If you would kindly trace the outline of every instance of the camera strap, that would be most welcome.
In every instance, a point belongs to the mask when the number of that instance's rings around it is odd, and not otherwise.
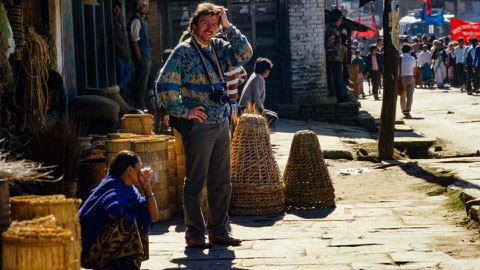
[[[202,61],[204,71],[205,75],[210,83],[210,84],[214,84],[208,72],[207,66],[206,65],[205,58],[206,58],[214,69],[215,72],[222,82],[223,80],[224,82],[224,77],[223,72],[219,63],[217,54],[215,49],[213,45],[211,43],[210,45],[212,49],[213,53],[215,57],[215,63],[208,54],[202,49],[201,49],[193,35],[191,38],[191,42],[197,50]]]

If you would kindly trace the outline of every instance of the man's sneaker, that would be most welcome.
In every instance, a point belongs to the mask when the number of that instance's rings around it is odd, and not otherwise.
[[[209,241],[210,243],[227,245],[232,246],[238,246],[241,244],[241,240],[231,237],[229,233],[222,234],[218,235],[214,235],[213,233],[209,233]]]
[[[207,249],[212,247],[211,243],[207,243],[205,238],[203,235],[199,235],[197,236],[189,237],[186,239],[186,243],[188,247],[195,248]]]
[[[404,114],[405,118],[409,119],[412,118],[411,114],[409,112],[405,112]]]

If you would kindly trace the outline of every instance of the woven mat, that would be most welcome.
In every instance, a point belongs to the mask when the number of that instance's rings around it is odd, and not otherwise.
[[[294,136],[286,168],[284,173],[285,193],[285,200],[287,205],[295,207],[319,207],[319,208],[335,206],[335,197],[333,185],[320,146],[317,135],[312,131],[304,130],[297,132]]]

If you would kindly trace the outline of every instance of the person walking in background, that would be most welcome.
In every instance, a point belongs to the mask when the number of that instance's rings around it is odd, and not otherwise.
[[[464,40],[461,36],[458,40],[458,44],[454,49],[454,53],[456,61],[455,66],[455,76],[457,83],[460,87],[460,90],[463,92],[465,85],[466,80],[465,67],[465,62],[466,48],[464,45]]]
[[[477,38],[474,37],[470,39],[470,44],[467,50],[467,52],[465,58],[465,63],[467,75],[466,78],[466,84],[467,94],[472,95],[472,83],[474,88],[479,86],[476,85],[475,72],[475,62],[474,64],[475,56],[475,50],[477,46],[478,42]]]
[[[401,67],[400,79],[403,87],[403,91],[400,95],[400,105],[403,113],[406,118],[411,118],[410,112],[413,101],[413,95],[415,87],[415,83],[413,70],[416,66],[416,62],[415,58],[410,55],[411,46],[407,44],[402,46]]]
[[[369,53],[369,50],[370,46],[368,42],[366,37],[362,37],[361,41],[359,45],[359,49],[361,53],[361,55],[364,59],[364,61]]]
[[[425,88],[428,84],[428,86],[432,86],[432,82],[433,76],[431,68],[431,62],[432,56],[431,52],[428,51],[428,46],[424,44],[423,46],[422,44],[422,51],[419,56],[417,60],[418,67],[419,65],[421,69],[421,73],[422,81]]]
[[[270,110],[265,109],[264,106],[265,96],[266,92],[265,87],[265,78],[269,77],[270,70],[274,67],[270,59],[260,57],[256,60],[254,68],[254,72],[250,77],[245,85],[240,98],[239,107],[242,112],[250,104],[254,105],[258,111],[262,113],[264,112],[268,122],[269,127],[274,127],[278,119],[278,114]]]
[[[477,41],[474,54],[474,77],[473,81],[474,83],[474,87],[473,91],[477,93],[478,93],[480,86],[480,49],[479,42],[477,39]]]
[[[359,67],[358,76],[358,85],[359,91],[363,99],[364,97],[365,99],[365,95],[363,87],[363,78],[364,78],[363,74],[365,71],[365,64],[363,58],[361,57],[361,53],[358,49],[356,52],[355,50],[355,57],[356,58],[352,59],[352,65],[356,65]]]
[[[375,100],[379,100],[378,91],[378,90],[380,86],[381,72],[382,74],[383,67],[380,56],[377,53],[377,46],[373,44],[370,48],[370,52],[367,57],[365,63],[365,72],[371,80],[372,85],[372,89],[374,97]]]
[[[437,87],[440,88],[440,89],[444,87],[444,81],[446,78],[446,67],[445,63],[447,60],[448,56],[445,50],[441,41],[437,41],[433,44],[435,44],[435,49],[432,54],[433,66],[433,70]]]
[[[150,74],[151,64],[151,45],[146,22],[146,17],[148,10],[148,0],[136,0],[136,10],[130,22],[130,32],[131,47],[133,54],[133,59],[135,66],[135,87],[132,93],[135,108],[143,111],[145,108],[145,96],[147,88],[148,79]]]
[[[456,80],[455,73],[456,61],[456,57],[454,53],[454,49],[455,45],[453,42],[450,42],[448,46],[448,48],[447,52],[448,58],[447,63],[448,61],[447,70],[447,75],[450,86],[457,86],[458,84],[458,82]]]
[[[130,62],[129,60],[131,56],[123,23],[120,21],[119,17],[121,9],[121,3],[117,0],[112,1],[113,6],[114,28],[114,39],[115,51],[116,67],[117,83],[120,89],[120,93],[123,98],[127,101],[127,91],[126,87],[130,80],[131,74]]]

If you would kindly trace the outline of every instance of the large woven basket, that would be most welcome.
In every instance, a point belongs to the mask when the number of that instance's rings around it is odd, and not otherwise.
[[[164,136],[140,136],[133,139],[133,149],[139,156],[142,162],[143,166],[150,166],[153,170],[154,174],[152,180],[152,190],[155,195],[155,197],[159,211],[167,213],[166,209],[170,211],[169,187],[168,182],[168,138]],[[159,220],[160,221],[165,221],[170,218],[170,214],[163,214]]]
[[[70,231],[74,239],[73,257],[80,258],[81,246],[81,230],[78,213],[79,207],[81,200],[71,198],[67,198],[63,195],[52,195],[46,196],[29,195],[25,196],[10,197],[11,211],[11,220],[21,221],[49,215],[54,215],[56,220],[56,225]]]
[[[0,234],[7,229],[10,223],[10,213],[9,192],[9,182],[5,179],[0,179]],[[2,255],[1,257],[2,249],[2,245],[1,236],[0,238],[0,269],[2,269]]]
[[[321,150],[317,135],[312,131],[304,130],[296,132],[293,139],[287,164],[284,172],[285,194],[285,200],[287,205],[295,207],[304,207],[308,208],[313,207],[321,208],[326,207],[330,207],[335,205],[335,197],[334,190],[329,172],[324,160],[323,154]]]
[[[121,120],[121,124],[122,132],[129,133],[144,135],[151,135],[153,131],[154,118],[153,115],[147,114],[125,114]]]
[[[38,183],[38,190],[39,194],[44,195],[64,195],[67,197],[72,198],[76,197],[77,193],[78,179],[75,179],[71,180],[63,180],[56,182],[44,182]]]
[[[64,270],[75,270],[80,269],[80,250],[75,241],[70,230],[61,227],[57,227],[55,223],[55,218],[52,214],[48,216],[19,222],[14,221],[6,232],[2,232],[3,247],[2,254],[4,270],[41,270],[45,269]]]
[[[231,148],[231,169],[232,197],[230,207],[230,212],[235,215],[257,215],[274,214],[283,211],[285,207],[283,195],[283,183],[281,179],[279,168],[273,153],[270,141],[270,137],[264,116],[252,114],[242,114],[239,119],[238,125],[235,131]]]

